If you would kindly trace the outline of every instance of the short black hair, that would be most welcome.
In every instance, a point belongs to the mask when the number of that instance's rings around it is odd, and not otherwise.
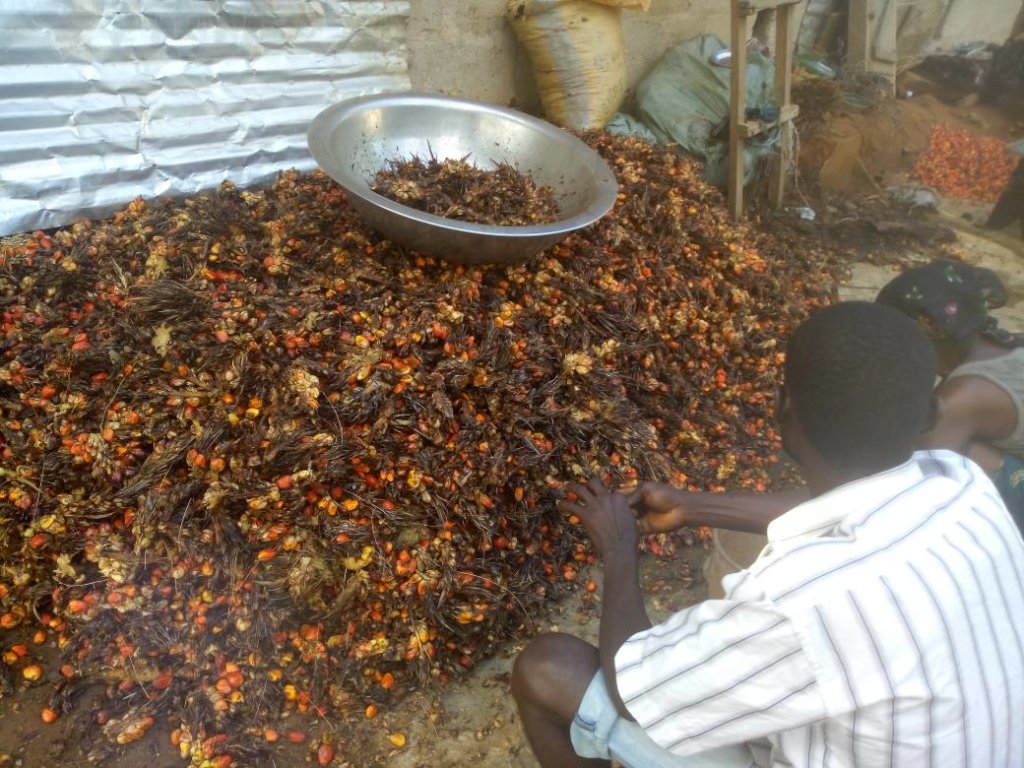
[[[876,471],[897,465],[908,458],[918,437],[929,428],[932,418],[932,392],[937,374],[937,359],[931,343],[915,322],[892,307],[860,301],[835,304],[814,314],[794,331],[788,342],[784,372],[786,391],[802,430],[813,448],[842,471]]]

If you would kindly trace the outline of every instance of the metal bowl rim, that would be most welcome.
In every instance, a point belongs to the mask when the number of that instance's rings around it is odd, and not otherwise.
[[[618,182],[608,165],[600,155],[577,137],[547,122],[521,112],[467,99],[412,92],[367,95],[346,100],[325,108],[313,120],[307,133],[307,141],[311,152],[320,167],[349,193],[371,205],[407,219],[456,233],[468,233],[501,237],[542,237],[568,234],[597,221],[614,207],[618,193]],[[471,112],[487,112],[528,125],[556,141],[586,151],[599,178],[597,193],[583,212],[548,224],[521,226],[500,226],[464,222],[431,214],[397,203],[369,189],[358,189],[332,175],[319,160],[331,151],[327,139],[329,127],[339,124],[345,118],[377,105],[388,106],[401,104],[452,107]]]

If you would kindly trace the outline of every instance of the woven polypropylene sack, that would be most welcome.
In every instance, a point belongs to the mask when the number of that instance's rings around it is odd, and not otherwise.
[[[529,56],[547,118],[557,125],[575,130],[599,129],[615,114],[626,92],[626,67],[619,8],[588,0],[508,0],[507,14],[514,31]]]

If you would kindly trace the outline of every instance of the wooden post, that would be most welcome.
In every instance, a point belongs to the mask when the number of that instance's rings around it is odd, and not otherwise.
[[[728,200],[733,220],[739,220],[743,214],[743,194],[745,137],[742,126],[746,119],[746,72],[750,14],[743,0],[731,0],[731,55],[730,64],[731,86],[729,124]]]
[[[793,43],[791,37],[791,25],[793,5],[779,7],[776,13],[775,68],[775,99],[780,111],[790,106],[791,98]],[[792,154],[793,144],[793,121],[783,119],[780,123],[780,147],[778,160],[772,172],[769,189],[769,198],[772,205],[778,207],[784,203],[786,178],[793,160]]]
[[[743,203],[744,151],[746,140],[779,125],[782,132],[782,147],[778,168],[773,171],[770,188],[770,200],[775,205],[781,204],[784,196],[785,180],[791,160],[792,122],[799,113],[798,107],[790,102],[791,92],[792,48],[791,37],[793,8],[803,0],[731,0],[731,86],[729,120],[729,146],[728,197],[730,212],[735,221],[743,217]],[[779,114],[777,124],[746,119],[746,67],[750,20],[759,10],[770,10],[776,13],[775,93]]]
[[[867,71],[868,63],[871,55],[870,44],[872,24],[871,15],[869,11],[869,0],[850,0],[848,7],[847,54],[847,66],[852,71]]]
[[[896,35],[896,0],[850,0],[848,10],[847,47],[847,67],[851,73],[873,73],[882,75],[888,79],[895,89],[897,48]]]

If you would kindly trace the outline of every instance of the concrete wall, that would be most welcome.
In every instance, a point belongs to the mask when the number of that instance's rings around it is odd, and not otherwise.
[[[944,23],[937,34],[940,45],[947,48],[962,42],[981,41],[1001,44],[1006,41],[1022,8],[1021,0],[952,0]]]
[[[411,16],[409,30],[410,76],[415,89],[477,99],[497,104],[514,104],[525,109],[536,109],[537,99],[529,64],[505,19],[506,0],[411,0]],[[649,12],[623,10],[623,29],[630,86],[634,85],[670,46],[699,34],[712,31],[727,40],[729,32],[729,4],[727,0],[653,0]]]
[[[412,0],[408,40],[410,59],[410,75],[414,89],[477,99],[497,104],[514,105],[532,112],[540,110],[529,63],[505,19],[506,0]],[[632,87],[670,46],[699,34],[712,32],[727,40],[729,32],[729,0],[653,0],[647,13],[630,10],[623,11],[624,38],[627,52],[628,80]],[[934,43],[947,47],[960,42],[980,40],[1002,43],[1007,39],[1022,4],[1021,0],[950,0],[949,11]]]
[[[504,0],[412,0],[407,41],[409,52],[410,76],[414,89],[476,99],[497,104],[508,103],[515,95],[518,52],[515,38],[504,18]]]

